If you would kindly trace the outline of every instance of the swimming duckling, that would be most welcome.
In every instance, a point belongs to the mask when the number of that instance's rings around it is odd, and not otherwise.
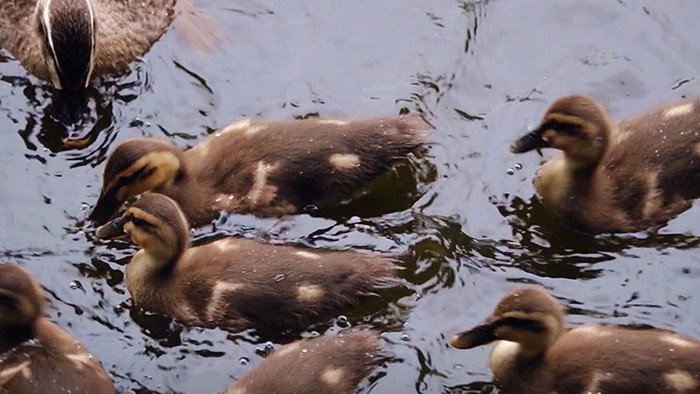
[[[148,193],[131,205],[121,217],[99,228],[96,235],[101,238],[110,238],[125,233],[142,249],[132,257],[126,268],[127,287],[135,304],[145,309],[170,316],[185,324],[238,330],[250,327],[261,327],[266,329],[303,327],[313,320],[331,316],[356,303],[364,296],[375,295],[378,289],[400,284],[395,275],[397,268],[388,257],[347,251],[320,252],[294,247],[263,244],[252,240],[227,238],[197,247],[189,247],[187,220],[175,201],[161,194]]]
[[[381,344],[378,334],[368,330],[363,330],[351,333],[300,340],[284,346],[270,355],[257,367],[243,376],[222,394],[256,394],[279,393],[314,394],[346,394],[354,393],[358,384],[373,370],[379,360],[385,359],[381,352]]]
[[[0,15],[0,43],[31,73],[42,79],[51,81],[57,89],[75,89],[87,87],[92,75],[126,72],[130,63],[149,49],[166,30],[177,13],[179,18],[189,17],[191,23],[185,25],[192,30],[202,23],[191,17],[201,14],[186,12],[189,0],[178,0],[178,6],[171,0],[114,1],[110,0],[0,0],[0,7],[4,11]],[[204,29],[202,37],[206,38],[207,34]]]
[[[700,197],[700,98],[682,101],[674,105],[655,109],[635,117],[612,123],[601,105],[589,97],[574,95],[557,99],[547,111],[538,128],[513,143],[510,150],[516,154],[548,146],[564,151],[541,166],[534,181],[535,186],[545,205],[574,227],[589,232],[619,232],[638,231],[664,224],[691,206],[693,199]]]
[[[506,393],[538,394],[545,393],[700,393],[700,341],[670,331],[657,329],[639,329],[594,325],[583,325],[568,331],[564,330],[565,318],[560,305],[550,294],[538,288],[527,288],[512,292],[504,297],[484,324],[455,335],[450,341],[452,346],[462,349],[471,348],[499,340],[490,355],[489,365],[494,374],[497,385]]]
[[[427,123],[419,117],[401,116],[350,121],[314,119],[274,122],[252,119],[244,119],[234,123],[210,136],[193,148],[183,152],[169,142],[147,138],[128,140],[122,143],[112,152],[105,166],[102,192],[89,219],[101,224],[108,220],[126,199],[150,190],[167,195],[178,202],[190,223],[196,227],[209,223],[223,211],[254,214],[264,216],[279,216],[300,211],[309,205],[321,206],[337,203],[384,171],[403,157],[422,146],[428,127]]]
[[[114,393],[114,385],[97,360],[91,355],[70,335],[58,326],[42,316],[43,304],[41,287],[29,272],[17,266],[8,264],[0,264],[0,393],[48,393],[66,392],[91,394],[96,393]]]

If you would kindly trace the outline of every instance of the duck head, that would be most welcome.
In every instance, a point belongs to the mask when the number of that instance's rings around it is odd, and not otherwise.
[[[561,306],[549,293],[537,288],[527,288],[511,292],[502,299],[491,316],[481,325],[455,335],[450,340],[450,345],[460,349],[467,349],[487,344],[496,340],[501,340],[517,343],[519,347],[518,352],[525,357],[536,357],[542,354],[553,344],[563,331],[565,319]]]
[[[565,153],[567,160],[579,167],[586,167],[596,165],[605,152],[611,127],[605,109],[593,99],[582,95],[571,95],[556,100],[549,108],[537,128],[512,143],[510,149],[514,153],[522,153],[541,148],[550,147],[561,150]]]
[[[123,203],[129,199],[147,191],[159,188],[166,188],[184,174],[182,167],[182,153],[170,143],[154,139],[142,138],[129,140],[120,144],[110,156],[105,166],[103,177],[103,187],[99,198],[89,218],[98,225],[104,223],[111,218]]]
[[[37,32],[38,44],[44,56],[51,80],[55,87],[59,89],[78,89],[87,87],[91,77],[95,61],[96,38],[95,31],[95,19],[91,0],[38,0],[34,16]]]
[[[155,269],[160,269],[173,263],[182,255],[188,246],[189,238],[189,225],[185,216],[176,202],[168,197],[157,193],[148,193],[135,202],[126,210],[122,216],[98,228],[96,232],[97,237],[103,239],[115,238],[125,234],[137,245],[143,249]]]
[[[24,269],[15,265],[2,263],[0,266],[0,337],[7,328],[29,327],[33,326],[34,322],[41,316],[43,308],[43,300],[41,292],[41,287],[31,275],[31,274]]]

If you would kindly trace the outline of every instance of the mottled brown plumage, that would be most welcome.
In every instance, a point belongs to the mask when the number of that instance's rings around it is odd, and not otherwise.
[[[188,225],[182,212],[172,199],[158,193],[148,193],[127,209],[122,217],[99,228],[98,237],[109,238],[125,232],[142,248],[131,260],[126,269],[127,288],[136,304],[148,310],[171,316],[187,325],[214,326],[234,330],[255,327],[271,330],[304,327],[311,322],[337,314],[380,289],[400,284],[394,273],[397,268],[389,258],[374,254],[346,251],[324,252],[294,247],[265,244],[245,239],[223,239],[197,247],[188,247]]]
[[[243,119],[210,136],[196,146],[183,152],[168,142],[152,139],[136,139],[123,142],[112,153],[105,166],[102,192],[90,218],[98,223],[103,223],[130,197],[149,190],[164,194],[176,200],[193,226],[199,226],[209,223],[222,211],[272,216],[298,212],[309,205],[326,206],[343,200],[409,153],[422,146],[428,126],[421,118],[408,116],[348,121],[316,119],[274,122],[252,119]]]
[[[700,98],[682,101],[674,105],[661,107],[615,123],[609,122],[604,107],[586,96],[568,96],[559,99],[550,107],[537,129],[512,144],[511,151],[518,153],[545,147],[552,147],[564,151],[540,167],[534,182],[543,203],[571,226],[589,232],[617,232],[638,231],[662,225],[690,207],[693,199],[700,197]]]
[[[296,341],[281,348],[270,355],[254,369],[243,376],[222,394],[272,394],[277,393],[314,394],[347,394],[354,393],[359,383],[376,367],[377,361],[383,359],[381,352],[381,341],[376,333],[366,330],[356,332]]]
[[[98,360],[86,352],[82,345],[62,329],[42,316],[43,303],[40,286],[28,272],[18,266],[7,264],[0,264],[0,393],[25,393],[48,394],[67,392],[89,394],[114,393],[113,383],[102,368]]]
[[[649,329],[636,329],[610,326],[584,325],[568,331],[563,330],[565,319],[560,304],[546,292],[538,288],[528,288],[514,291],[503,298],[494,312],[484,324],[455,335],[449,342],[457,348],[467,349],[499,340],[491,353],[489,365],[494,373],[496,383],[504,393],[540,394],[561,393],[700,393],[700,341],[667,330]]]
[[[176,23],[188,38],[194,37],[202,47],[211,46],[211,42],[223,39],[221,31],[211,18],[193,8],[189,0],[164,0],[0,0],[0,45],[6,49],[31,73],[42,79],[50,81],[58,88],[82,88],[88,83],[91,75],[122,73],[128,70],[129,64],[146,52],[163,34],[177,15]],[[52,33],[52,41],[48,40],[48,31]]]

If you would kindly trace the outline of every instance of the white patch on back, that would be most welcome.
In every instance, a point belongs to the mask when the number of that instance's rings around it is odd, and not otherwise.
[[[212,291],[211,297],[207,306],[207,318],[209,322],[213,321],[217,314],[224,309],[225,305],[222,305],[223,298],[227,292],[239,290],[245,286],[240,283],[232,283],[221,281],[217,281]]]
[[[271,188],[267,187],[267,179],[271,172],[278,168],[279,164],[272,165],[268,164],[263,161],[259,161],[254,174],[254,180],[253,185],[247,196],[248,199],[251,205],[257,205],[261,197],[265,194],[265,198],[264,201],[269,203],[274,197],[274,191],[277,189],[273,186],[270,186],[273,190],[265,190]],[[268,191],[268,194],[263,192]]]
[[[340,384],[342,380],[345,375],[345,372],[343,368],[339,368],[327,367],[322,373],[320,378],[323,382],[332,387]]]
[[[685,392],[696,389],[700,383],[689,372],[680,370],[673,370],[668,372],[663,375],[665,383],[670,387],[679,392]]]
[[[315,253],[304,251],[297,251],[293,253],[299,257],[308,258],[306,259],[316,260],[321,258],[321,256]]]
[[[301,301],[307,302],[316,301],[324,295],[324,290],[320,286],[316,285],[302,285],[297,288],[297,298]]]
[[[349,124],[349,122],[347,121],[340,120],[326,119],[317,120],[319,124],[327,124],[332,125],[345,126]]]
[[[655,172],[654,173],[650,173],[646,179],[646,187],[642,211],[643,218],[647,219],[653,217],[661,208],[662,201],[661,200],[661,191],[658,186],[659,186],[658,177],[659,179],[659,173]]]
[[[272,356],[278,357],[293,353],[299,350],[300,346],[300,342],[297,341],[288,345],[284,346],[272,353]]]
[[[592,337],[605,337],[611,335],[611,333],[607,331],[602,327],[598,325],[589,324],[581,326],[575,328],[570,331],[570,334],[575,334],[587,336]]]
[[[694,348],[699,345],[695,343],[676,334],[671,333],[667,333],[660,336],[659,339],[660,340],[667,343],[667,344],[675,346],[681,348]]]
[[[584,392],[589,393],[600,393],[602,392],[599,387],[601,382],[605,380],[611,379],[613,375],[610,373],[605,374],[600,371],[595,370],[597,371],[593,371],[590,381]]]
[[[13,378],[20,372],[24,378],[31,378],[31,371],[29,367],[32,361],[27,360],[13,367],[7,368],[1,371],[0,372],[0,384],[3,384],[9,381]]]
[[[214,242],[212,245],[218,249],[220,253],[225,253],[240,248],[240,244],[239,246],[233,239],[222,239],[224,240],[219,240]]]
[[[80,369],[81,369],[90,364],[90,361],[92,357],[90,354],[84,353],[78,353],[76,354],[65,354],[64,356],[70,360]]]
[[[246,136],[250,136],[257,133],[262,130],[266,128],[266,126],[260,125],[258,126],[253,126],[246,129],[244,133],[245,133]]]
[[[348,170],[353,168],[359,166],[360,162],[360,157],[355,154],[344,154],[336,153],[338,154],[333,154],[329,157],[329,161],[332,166],[339,170]]]
[[[668,109],[663,112],[663,118],[666,119],[679,116],[686,115],[690,113],[694,110],[694,103],[685,103],[672,107]]]
[[[245,118],[232,123],[224,128],[222,132],[226,133],[234,131],[242,130],[246,129],[250,126],[252,122],[250,118]]]

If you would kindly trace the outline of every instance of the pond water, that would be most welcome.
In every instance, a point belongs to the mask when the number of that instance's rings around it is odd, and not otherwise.
[[[523,282],[546,285],[568,308],[570,324],[589,322],[662,326],[700,339],[700,297],[696,297],[700,273],[698,209],[693,207],[656,233],[587,237],[561,226],[536,201],[531,179],[542,158],[535,153],[517,156],[507,152],[510,141],[537,123],[550,102],[562,95],[577,92],[598,97],[617,119],[700,91],[700,3],[684,0],[502,0],[498,1],[398,0],[212,0],[196,2],[222,25],[229,38],[208,55],[192,50],[172,28],[125,76],[104,79],[88,92],[88,102],[69,123],[61,115],[61,98],[22,69],[6,52],[0,58],[0,258],[27,266],[43,282],[51,302],[47,313],[100,359],[121,392],[214,393],[260,363],[267,340],[252,332],[230,333],[220,330],[186,329],[163,318],[133,310],[123,280],[124,266],[135,249],[124,242],[96,243],[89,229],[81,224],[98,195],[105,156],[120,140],[143,135],[169,139],[185,148],[213,131],[245,115],[284,120],[317,113],[323,116],[361,117],[394,114],[404,110],[423,113],[435,126],[432,143],[422,157],[380,178],[363,199],[325,217],[302,215],[271,220],[236,214],[223,219],[213,235],[211,226],[195,231],[196,244],[225,233],[322,248],[384,251],[401,254],[402,276],[414,286],[411,291],[393,293],[348,312],[349,324],[369,326],[381,331],[395,360],[381,367],[360,389],[367,393],[400,393],[495,392],[487,365],[489,346],[466,351],[451,349],[446,340],[453,333],[481,322],[506,292]],[[275,347],[298,337],[336,331],[343,325],[343,318],[317,324],[304,333],[287,333],[273,340]]]

